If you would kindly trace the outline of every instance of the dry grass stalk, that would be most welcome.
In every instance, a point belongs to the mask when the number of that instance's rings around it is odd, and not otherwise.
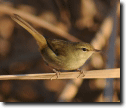
[[[55,73],[45,73],[41,74],[42,73],[38,74],[28,74],[12,75],[2,75],[0,76],[0,80],[42,80],[49,79],[53,78],[51,79],[56,79]],[[120,68],[115,68],[117,69],[112,69],[96,70],[87,71],[86,70],[85,75],[83,78],[82,75],[78,78],[90,79],[91,77],[91,79],[98,78],[120,78]],[[80,72],[64,72],[60,74],[58,79],[75,79],[79,76]]]

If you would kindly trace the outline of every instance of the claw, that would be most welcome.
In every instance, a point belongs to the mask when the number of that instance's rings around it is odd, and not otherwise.
[[[80,73],[78,77],[76,78],[78,78],[83,74],[82,78],[83,77],[85,76],[85,75],[83,70],[79,69],[76,70],[80,72]]]
[[[53,70],[56,74],[49,79],[53,80],[52,79],[55,75],[57,80],[58,77],[59,79],[60,72],[55,69],[53,69]]]

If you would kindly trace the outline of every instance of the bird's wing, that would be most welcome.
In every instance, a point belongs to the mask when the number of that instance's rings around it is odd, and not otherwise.
[[[53,52],[57,55],[64,55],[66,52],[67,51],[69,42],[62,40],[55,39],[51,40],[52,39],[47,39],[48,45]]]

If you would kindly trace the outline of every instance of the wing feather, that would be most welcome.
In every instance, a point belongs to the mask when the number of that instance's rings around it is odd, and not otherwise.
[[[47,39],[48,44],[51,50],[57,55],[64,55],[66,52],[67,51],[69,42],[67,41],[55,39],[51,40],[52,39]]]

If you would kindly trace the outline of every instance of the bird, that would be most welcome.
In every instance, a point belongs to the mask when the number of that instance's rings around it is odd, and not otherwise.
[[[35,29],[21,17],[17,14],[13,14],[11,17],[12,19],[25,29],[34,37],[37,42],[39,46],[40,51],[43,59],[47,65],[51,67],[52,69],[56,74],[57,78],[58,78],[62,70],[63,71],[69,71],[76,70],[80,71],[80,75],[77,78],[82,74],[84,75],[84,72],[81,70],[79,68],[84,65],[85,62],[89,59],[92,54],[96,52],[100,52],[100,50],[95,49],[91,44],[84,42],[74,42],[68,41],[57,39],[48,39],[46,38]]]

